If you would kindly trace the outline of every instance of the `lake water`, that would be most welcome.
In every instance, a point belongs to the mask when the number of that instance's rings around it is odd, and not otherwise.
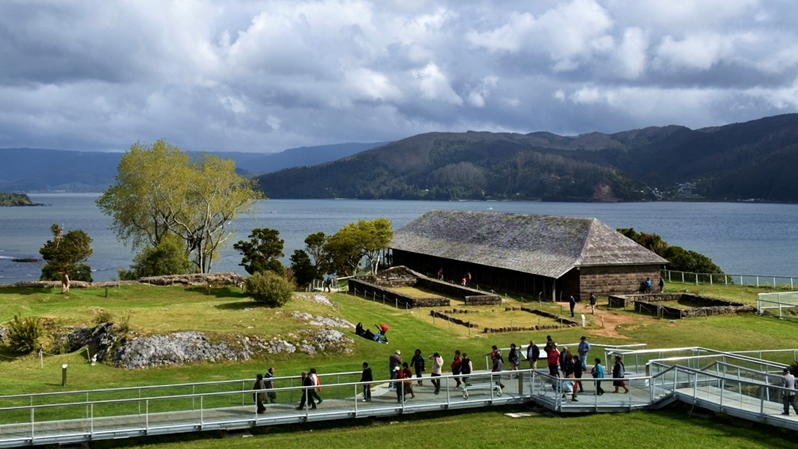
[[[684,203],[668,202],[604,204],[600,203],[372,201],[346,200],[268,200],[257,203],[253,214],[240,217],[235,223],[237,233],[223,249],[212,271],[244,271],[238,264],[242,256],[232,248],[232,242],[245,239],[253,228],[262,227],[277,229],[285,242],[284,252],[288,257],[296,249],[303,249],[306,235],[320,231],[331,234],[346,224],[361,219],[390,218],[396,230],[430,210],[437,209],[505,212],[583,217],[595,217],[613,228],[632,227],[639,231],[660,234],[670,245],[678,245],[707,255],[727,273],[787,276],[798,276],[798,205],[746,203]],[[6,283],[38,279],[42,263],[12,263],[11,258],[39,258],[38,249],[51,237],[50,226],[56,222],[66,230],[83,229],[94,239],[94,253],[88,262],[95,271],[94,280],[109,280],[117,278],[117,268],[130,266],[133,255],[131,250],[116,240],[109,228],[111,220],[97,209],[94,203],[97,194],[31,194],[32,201],[51,205],[46,207],[0,207],[0,283]]]

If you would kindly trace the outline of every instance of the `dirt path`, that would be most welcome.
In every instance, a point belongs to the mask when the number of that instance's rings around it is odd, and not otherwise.
[[[588,330],[587,333],[593,336],[614,338],[621,339],[628,339],[628,337],[617,332],[617,326],[640,320],[639,318],[631,316],[619,314],[605,309],[601,307],[597,307],[595,318],[596,323],[600,326],[604,323],[602,328]],[[581,305],[577,305],[576,313],[583,313],[587,316],[591,314],[589,305]],[[568,303],[560,303],[564,305],[564,310],[568,309]]]

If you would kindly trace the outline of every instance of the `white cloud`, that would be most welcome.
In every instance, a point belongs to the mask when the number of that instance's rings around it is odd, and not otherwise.
[[[431,100],[439,100],[458,105],[462,104],[463,100],[451,87],[446,77],[434,63],[430,63],[422,69],[413,71],[413,75],[417,78],[420,91],[423,98]]]
[[[41,0],[34,2],[0,2],[0,100],[0,145],[85,149],[126,149],[134,142],[165,138],[187,149],[273,151],[304,145],[396,139],[427,131],[475,129],[564,132],[616,131],[633,127],[674,123],[695,127],[798,111],[796,84],[798,77],[798,9],[787,2],[752,0],[565,0],[559,1],[419,0],[370,2],[365,0],[178,0],[88,3]]]

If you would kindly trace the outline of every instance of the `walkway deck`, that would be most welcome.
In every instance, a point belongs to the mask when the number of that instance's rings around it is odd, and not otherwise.
[[[258,426],[395,415],[534,402],[559,413],[623,412],[638,409],[655,409],[676,400],[748,420],[798,431],[798,416],[782,416],[780,380],[775,372],[785,365],[760,357],[693,348],[681,348],[672,350],[642,350],[621,352],[625,360],[643,363],[627,365],[629,371],[641,373],[627,379],[630,393],[613,393],[612,379],[601,380],[605,395],[595,395],[597,379],[582,379],[585,391],[572,402],[570,393],[563,394],[563,379],[553,378],[539,371],[518,371],[518,378],[508,379],[509,373],[493,374],[483,371],[470,375],[467,396],[451,376],[441,376],[441,392],[435,395],[428,377],[422,386],[414,385],[416,398],[399,403],[395,391],[387,388],[387,384],[372,383],[372,402],[362,402],[362,383],[342,381],[358,373],[341,373],[323,376],[323,402],[314,410],[296,410],[302,388],[294,386],[296,378],[277,378],[277,385],[290,385],[275,389],[279,403],[266,405],[266,412],[257,415],[252,399],[251,380],[241,380],[224,382],[0,397],[0,447],[15,447],[213,430],[230,430]],[[502,389],[491,388],[498,380],[505,385]]]

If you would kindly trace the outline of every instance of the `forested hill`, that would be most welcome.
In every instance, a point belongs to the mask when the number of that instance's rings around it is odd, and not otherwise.
[[[375,198],[450,200],[455,199],[504,199],[570,201],[629,201],[663,199],[751,200],[798,202],[798,182],[792,172],[798,165],[798,114],[788,114],[718,127],[693,130],[680,126],[653,127],[611,134],[593,133],[570,137],[541,132],[526,134],[475,132],[455,133],[430,133],[415,136],[332,162],[310,167],[293,168],[259,177],[260,187],[269,198]]]

